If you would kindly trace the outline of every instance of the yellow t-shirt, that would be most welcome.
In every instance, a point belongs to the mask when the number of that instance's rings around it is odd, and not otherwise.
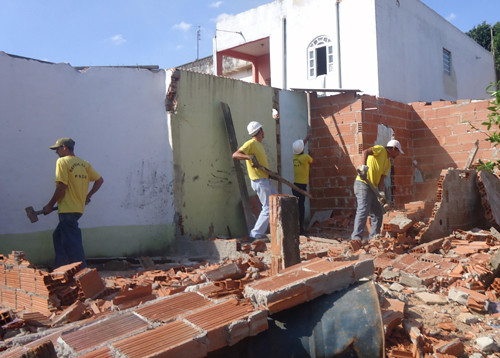
[[[382,174],[387,176],[391,167],[391,163],[388,156],[387,151],[382,145],[377,145],[372,147],[373,155],[369,155],[367,159],[367,164],[366,164],[369,168],[367,175],[367,179],[376,187],[378,187]],[[357,180],[365,182],[359,176],[355,179]]]
[[[259,164],[269,169],[269,165],[263,144],[253,138],[243,144],[239,149],[240,150],[247,155],[255,155],[256,159],[258,160]],[[246,163],[248,175],[251,180],[255,180],[269,177],[268,174],[256,168],[252,167],[251,161],[247,160]]]
[[[300,184],[308,184],[309,178],[309,173],[310,165],[313,161],[312,157],[305,153],[303,153],[298,155],[294,154],[293,158],[294,170],[294,182]]]
[[[55,181],[67,185],[67,188],[64,197],[58,201],[58,213],[83,213],[89,185],[89,182],[98,180],[101,176],[96,172],[88,162],[75,156],[66,156],[58,159],[56,165]]]

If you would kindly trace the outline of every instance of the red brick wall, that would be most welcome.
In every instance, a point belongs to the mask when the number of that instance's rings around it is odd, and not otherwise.
[[[381,124],[392,129],[394,137],[400,142],[405,153],[398,156],[393,163],[391,178],[391,190],[394,201],[397,206],[401,206],[408,202],[413,201],[414,185],[413,176],[412,159],[413,155],[411,133],[411,107],[406,104],[372,96],[361,96],[360,99],[363,104],[364,112],[362,117],[361,136],[363,149],[373,146],[377,137],[377,127]],[[356,166],[361,164],[361,155],[358,155],[355,162]]]
[[[310,152],[315,162],[311,168],[310,181],[310,187],[311,193],[314,198],[311,202],[311,212],[334,209],[351,209],[355,207],[355,200],[352,190],[353,179],[355,175],[355,168],[352,158],[357,155],[358,149],[357,126],[361,121],[362,112],[361,103],[351,94],[317,98],[313,93],[311,97],[311,139],[309,145]]]
[[[438,178],[442,169],[453,168],[464,168],[470,154],[474,147],[475,141],[479,139],[479,149],[475,157],[474,163],[477,159],[490,160],[494,158],[494,148],[489,142],[485,141],[486,136],[484,132],[486,128],[480,124],[487,120],[489,101],[480,101],[462,100],[457,102],[443,101],[428,103],[422,102],[412,103],[413,113],[412,130],[414,157],[425,176],[429,178]],[[469,122],[473,124],[479,131],[472,128]]]
[[[377,137],[377,125],[382,124],[391,128],[405,151],[405,155],[400,155],[394,162],[392,181],[392,192],[397,208],[410,201],[434,199],[437,188],[435,184],[442,169],[452,168],[464,168],[475,141],[479,138],[479,149],[475,161],[479,158],[489,160],[494,159],[495,152],[493,146],[484,140],[486,136],[473,129],[466,121],[471,121],[478,129],[485,130],[481,123],[487,119],[489,101],[474,101],[466,100],[456,103],[447,101],[406,104],[366,95],[360,96],[347,93],[342,95],[322,97],[311,96],[311,122],[312,136],[309,147],[315,162],[311,168],[310,189],[314,198],[311,202],[311,212],[334,209],[335,215],[353,212],[355,208],[355,198],[353,194],[356,167],[361,164],[361,152],[374,144]],[[415,183],[414,177],[415,169],[414,160],[418,161],[418,166],[425,178],[425,183]]]

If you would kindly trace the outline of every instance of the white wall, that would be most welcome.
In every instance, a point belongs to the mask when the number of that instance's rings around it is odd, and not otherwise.
[[[94,67],[81,72],[66,64],[54,64],[16,57],[0,52],[0,107],[2,111],[2,129],[0,133],[0,160],[2,168],[0,175],[2,204],[0,208],[0,239],[2,250],[13,245],[12,241],[25,234],[44,232],[44,242],[50,245],[50,235],[57,223],[57,215],[41,216],[39,221],[33,224],[27,219],[24,209],[28,205],[40,210],[49,200],[55,188],[54,177],[57,155],[48,148],[59,137],[70,136],[76,141],[75,153],[91,163],[105,180],[101,189],[93,198],[80,222],[81,228],[118,228],[114,233],[115,237],[106,236],[107,244],[114,242],[114,252],[101,252],[101,243],[85,239],[87,256],[95,254],[118,255],[133,251],[144,250],[159,244],[148,245],[148,233],[141,231],[132,244],[122,241],[132,227],[173,225],[172,152],[168,138],[167,115],[165,108],[166,79],[165,70],[153,71],[143,69],[105,68]],[[15,249],[24,250],[21,244]]]
[[[292,146],[294,141],[305,138],[309,130],[308,122],[307,97],[303,92],[279,91],[280,117],[281,173],[282,177],[293,183],[294,181],[293,152]],[[283,194],[292,195],[292,191],[287,185],[282,185]],[[305,152],[308,153],[307,146]]]
[[[340,32],[341,54],[342,88],[351,89],[358,89],[367,94],[379,96],[379,78],[378,74],[376,24],[375,19],[375,0],[345,0],[340,3],[339,9],[340,13]]]
[[[484,89],[495,79],[493,56],[419,0],[396,1],[392,0],[344,0],[339,3],[340,21],[340,34],[341,78],[339,78],[337,56],[334,64],[335,72],[311,80],[307,79],[307,46],[316,36],[326,35],[333,41],[334,51],[337,55],[337,8],[335,0],[278,0],[273,2],[219,21],[216,28],[233,31],[242,31],[245,39],[234,33],[218,32],[217,49],[221,50],[269,36],[270,38],[271,83],[273,87],[283,88],[285,83],[287,88],[340,88],[340,80],[344,89],[359,89],[365,93],[403,102],[426,101],[445,99],[454,100],[462,98],[481,99],[489,98]],[[452,51],[453,76],[443,76],[442,47]],[[286,62],[284,58],[283,18],[286,18]],[[287,67],[285,82],[283,74],[284,61]]]
[[[479,45],[419,0],[401,1],[399,6],[392,0],[376,0],[378,58],[380,85],[380,96],[401,102],[468,99],[485,99],[489,97],[485,88],[495,79],[493,56]],[[443,47],[452,53],[452,76],[443,73]]]
[[[312,80],[307,80],[307,49],[310,42],[319,35],[327,35],[333,42],[333,46],[336,51],[336,23],[332,20],[336,19],[335,1],[329,0],[284,0],[273,2],[221,20],[217,22],[217,28],[230,31],[241,31],[247,43],[258,39],[270,37],[271,86],[283,89],[284,81],[283,65],[285,60],[288,68],[286,88],[338,88],[338,75],[336,63],[334,72],[326,76],[321,76]],[[239,45],[245,42],[240,35],[232,33],[217,32],[217,47],[219,51]],[[284,51],[284,34],[286,30],[286,61]],[[286,17],[286,28],[282,23]]]

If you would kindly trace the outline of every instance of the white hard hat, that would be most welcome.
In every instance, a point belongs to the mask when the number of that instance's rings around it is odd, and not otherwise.
[[[262,126],[259,122],[255,121],[253,121],[248,124],[247,129],[248,133],[250,136],[254,136],[262,127]]]
[[[397,140],[393,140],[395,139],[391,140],[387,143],[386,147],[394,147],[398,149],[400,153],[404,154],[404,153],[401,146],[400,142]]]
[[[293,150],[294,154],[299,154],[303,152],[304,148],[304,144],[303,140],[296,140],[293,144]]]

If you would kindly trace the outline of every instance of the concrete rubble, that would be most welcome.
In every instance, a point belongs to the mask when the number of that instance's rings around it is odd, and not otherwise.
[[[500,357],[500,228],[498,220],[498,177],[480,174],[477,181],[482,220],[465,219],[467,225],[453,224],[454,203],[448,196],[463,171],[450,174],[443,171],[435,203],[421,201],[408,203],[403,208],[385,213],[381,238],[361,241],[334,234],[349,228],[353,215],[331,215],[311,224],[312,236],[300,236],[300,263],[271,275],[270,243],[262,239],[249,243],[233,238],[213,239],[234,250],[224,261],[182,261],[165,263],[149,258],[141,258],[138,265],[122,272],[84,268],[78,263],[58,268],[50,273],[32,266],[22,252],[13,252],[5,257],[0,255],[1,334],[0,349],[3,357],[108,357],[179,356],[202,357],[266,331],[268,316],[348,287],[357,281],[371,279],[376,283],[384,327],[386,357]]]

